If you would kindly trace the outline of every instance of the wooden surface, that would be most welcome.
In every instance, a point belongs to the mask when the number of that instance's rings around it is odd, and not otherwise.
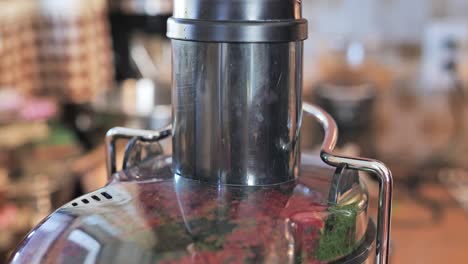
[[[408,194],[408,191],[404,191],[396,185],[395,200],[392,231],[392,251],[391,263],[402,264],[409,263],[413,264],[468,263],[468,212],[464,211],[450,196],[448,192],[443,186],[437,185],[430,185],[423,187],[422,192],[425,198],[422,203]],[[434,215],[432,214],[435,210],[424,205],[424,202],[429,200],[439,202],[440,210]]]

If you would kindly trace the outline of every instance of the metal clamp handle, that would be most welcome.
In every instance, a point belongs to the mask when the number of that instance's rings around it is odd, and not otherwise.
[[[325,136],[322,144],[320,156],[323,161],[331,166],[338,167],[345,164],[351,169],[360,170],[376,174],[380,178],[379,197],[379,206],[377,224],[376,264],[387,264],[389,256],[390,229],[393,181],[392,175],[390,171],[384,164],[379,161],[370,159],[349,157],[334,155],[333,151],[336,145],[338,137],[338,131],[336,123],[330,115],[322,109],[316,106],[304,102],[302,111],[315,117],[324,128]]]
[[[118,139],[129,139],[136,138],[143,141],[158,141],[166,138],[170,136],[172,132],[171,125],[165,128],[157,131],[147,130],[133,129],[120,127],[116,127],[109,130],[106,134],[106,139],[105,143],[106,147],[106,155],[107,171],[109,179],[117,172],[116,153],[116,143]]]

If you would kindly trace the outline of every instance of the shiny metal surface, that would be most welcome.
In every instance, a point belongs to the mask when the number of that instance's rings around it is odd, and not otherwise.
[[[203,21],[185,20],[170,18],[168,21],[168,28],[167,37],[174,39],[213,42],[284,42],[305,40],[307,37],[307,21],[304,19],[293,21],[254,22],[230,22],[214,23],[211,21]]]
[[[142,141],[158,141],[168,137],[171,135],[171,127],[167,127],[161,130],[156,131],[148,130],[133,129],[120,127],[110,129],[107,133],[105,142],[106,146],[106,157],[107,169],[109,180],[113,174],[117,172],[116,149],[116,143],[118,139],[131,139],[136,138]]]
[[[141,263],[154,263],[166,259],[177,259],[176,264],[186,259],[194,263],[218,263],[235,256],[247,263],[291,263],[306,254],[312,259],[319,258],[319,252],[330,252],[330,249],[321,247],[314,241],[321,241],[323,234],[321,230],[329,219],[349,217],[356,213],[360,215],[367,211],[367,202],[358,199],[351,209],[342,206],[340,210],[327,210],[328,206],[341,206],[337,204],[329,204],[328,193],[333,179],[329,176],[330,168],[321,168],[304,161],[301,177],[294,181],[266,186],[239,186],[212,184],[183,178],[173,174],[170,162],[159,162],[166,157],[155,157],[135,167],[122,172],[106,187],[70,202],[48,218],[23,241],[12,256],[12,263],[29,263],[34,259],[41,263],[51,263],[60,262],[71,257],[91,263],[111,262],[124,263],[137,259]],[[339,254],[330,262],[324,259],[323,263],[358,264],[367,261],[374,239],[374,224],[365,222],[363,233],[357,232],[359,244],[346,254]],[[119,138],[137,138],[151,142],[169,136],[170,128],[157,132],[120,128],[114,128],[108,132],[109,147],[115,154],[115,141]],[[306,104],[306,112],[313,114],[327,127],[324,149],[332,150],[337,135],[333,120],[320,109]],[[211,246],[213,237],[217,241],[228,241],[220,250],[221,254],[215,256],[212,250],[204,253],[203,248],[190,246],[198,244]],[[282,231],[272,232],[279,230],[276,223],[295,223]],[[351,218],[351,227],[363,224],[360,220]],[[242,244],[242,251],[236,251],[232,241]],[[260,239],[253,239],[245,235],[246,229]],[[260,258],[251,262],[249,251]],[[196,258],[203,253],[212,259]],[[312,249],[302,243],[311,243]],[[365,188],[358,192],[358,197],[368,197],[359,195]],[[175,241],[172,243],[160,243],[165,241]],[[311,234],[306,230],[315,230]]]
[[[262,20],[280,20],[301,19],[302,15],[301,10],[301,1],[293,0],[213,0],[174,0],[174,17],[183,19],[204,20],[215,20],[219,21],[228,20],[239,20],[243,21]]]
[[[226,1],[214,0],[175,0],[174,11],[174,16],[168,20],[168,37],[175,39],[200,41],[219,42],[286,42],[303,40],[307,38],[307,21],[302,19],[301,6],[301,1],[291,0],[230,0]]]
[[[124,156],[122,164],[122,170],[127,170],[131,168],[135,167],[144,162],[148,159],[155,157],[164,155],[164,150],[161,144],[157,140],[156,142],[152,141],[142,141],[136,137],[130,140],[127,144],[125,149]]]
[[[204,43],[173,40],[173,148],[174,172],[184,177],[223,184],[262,185],[280,183],[294,179],[297,173],[299,154],[299,138],[301,103],[302,69],[302,42],[278,43]]]
[[[327,196],[333,169],[327,166],[320,167],[303,160],[303,174],[298,180],[282,184],[258,187],[209,184],[176,176],[171,171],[170,162],[160,166],[158,160],[165,157],[155,157],[137,166],[118,173],[125,176],[117,177],[105,187],[69,202],[47,218],[28,235],[11,256],[11,263],[113,263],[117,264],[138,263],[182,263],[205,264],[232,263],[263,263],[267,264],[306,263],[362,264],[371,252],[375,234],[375,227],[372,221],[363,223],[352,216],[356,213],[364,214],[368,207],[360,207],[359,201],[352,207],[346,206],[336,210],[330,210]],[[349,225],[339,226],[349,231],[338,231],[350,238],[355,225],[364,224],[364,232],[350,241],[350,251],[344,255],[328,246],[324,248],[319,241],[330,240],[322,233],[327,221],[338,217],[343,220],[349,219]],[[319,253],[324,251],[332,254],[331,258],[321,259]]]
[[[337,169],[334,174],[331,181],[331,186],[329,194],[329,203],[334,204],[339,203],[340,199],[356,185],[360,184],[359,176],[357,171],[348,169],[346,164],[341,164]]]
[[[335,122],[330,115],[318,107],[313,105],[304,103],[303,108],[304,112],[313,116],[320,122],[324,129],[325,133],[325,137],[322,145],[321,158],[328,164],[337,167],[347,163],[348,168],[370,172],[378,176],[380,180],[379,208],[377,226],[376,264],[387,264],[389,256],[390,236],[391,208],[392,202],[393,180],[390,170],[382,163],[378,161],[369,159],[349,157],[334,155],[333,151],[338,139],[338,130]]]

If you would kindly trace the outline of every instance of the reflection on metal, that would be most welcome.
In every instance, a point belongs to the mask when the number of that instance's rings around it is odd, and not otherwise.
[[[347,164],[342,164],[344,165],[339,166],[333,176],[328,201],[331,204],[339,204],[341,197],[353,188],[357,184],[359,184],[359,176],[356,170],[351,170],[347,169]]]
[[[391,208],[392,199],[393,179],[390,170],[382,163],[375,160],[360,158],[356,158],[334,155],[333,151],[337,142],[338,136],[338,130],[335,122],[330,115],[320,108],[310,104],[304,103],[303,108],[304,112],[311,115],[317,119],[324,128],[325,136],[322,146],[321,155],[323,161],[332,166],[338,167],[346,164],[351,169],[360,170],[376,174],[380,180],[379,208],[377,230],[376,261],[377,264],[388,264],[390,232]]]
[[[141,141],[136,137],[131,139],[127,145],[125,150],[122,168],[124,170],[134,167],[140,164],[149,158],[153,158],[164,154],[163,148],[159,142]]]
[[[276,43],[208,43],[173,40],[173,128],[173,154],[174,172],[184,177],[214,183],[242,185],[264,185],[287,182],[295,179],[299,160],[298,133],[300,124],[302,77],[302,42]]]
[[[92,264],[97,262],[99,252],[100,252],[101,247],[98,241],[86,233],[81,230],[75,230],[70,233],[68,239],[87,251],[87,253],[83,261],[83,264]]]
[[[125,128],[119,127],[113,128],[108,131],[106,135],[106,153],[107,169],[109,180],[113,174],[117,172],[116,157],[116,141],[119,139],[128,139],[137,138],[142,141],[158,141],[166,138],[170,136],[172,128],[169,126],[161,130],[156,131],[135,129]]]
[[[172,39],[195,41],[241,43],[257,43],[290,42],[301,41],[307,39],[307,21],[302,18],[302,5],[301,1],[268,0],[261,0],[253,1],[249,0],[233,1],[207,0],[176,0],[174,7],[174,16],[168,20],[168,37]],[[257,61],[262,62],[263,58]]]

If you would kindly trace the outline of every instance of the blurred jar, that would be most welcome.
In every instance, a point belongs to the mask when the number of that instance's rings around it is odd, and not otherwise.
[[[383,45],[376,40],[372,40],[371,36],[366,39],[356,40],[343,38],[329,39],[327,44],[323,44],[316,58],[316,76],[311,84],[306,84],[304,95],[307,101],[313,101],[322,107],[334,117],[340,130],[340,138],[339,147],[345,147],[352,146],[359,149],[360,155],[374,156],[374,139],[373,130],[376,119],[375,111],[381,96],[391,83],[392,73],[385,59],[386,55],[383,51]],[[310,120],[305,120],[303,138],[302,142],[304,147],[310,147],[319,142],[320,135],[312,135],[317,129]]]
[[[465,66],[464,48],[468,39],[466,23],[462,21],[446,19],[442,20],[436,20],[426,26],[423,40],[418,57],[418,64],[413,65],[413,70],[408,70],[406,61],[399,67],[406,70],[406,75],[400,74],[393,85],[392,92],[381,105],[379,123],[377,127],[378,135],[377,146],[381,155],[386,160],[393,160],[398,163],[421,164],[435,163],[440,164],[466,163],[467,144],[465,138],[467,123],[466,87],[463,73]]]
[[[50,93],[59,95],[63,101],[73,103],[82,103],[91,101],[99,93],[113,86],[113,77],[112,54],[110,36],[107,20],[107,2],[103,0],[39,0],[39,7],[40,20],[38,25],[39,41],[39,60],[41,64],[41,76],[43,89]]]
[[[13,88],[18,90],[24,95],[30,95],[38,92],[39,69],[37,60],[36,33],[34,28],[37,20],[36,7],[36,2],[32,1],[6,1],[4,0],[0,2],[0,89],[5,88]]]

